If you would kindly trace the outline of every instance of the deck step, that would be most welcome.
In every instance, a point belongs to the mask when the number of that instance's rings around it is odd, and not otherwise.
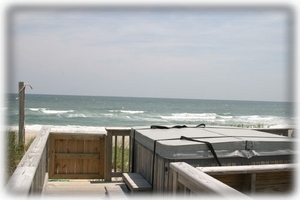
[[[150,192],[152,189],[152,187],[142,175],[138,173],[123,173],[123,180],[131,192],[131,193],[140,192]]]
[[[117,184],[113,185],[105,186],[106,195],[110,198],[118,198],[127,199],[127,195],[125,195],[129,192],[128,191],[126,187],[123,182],[123,184]]]

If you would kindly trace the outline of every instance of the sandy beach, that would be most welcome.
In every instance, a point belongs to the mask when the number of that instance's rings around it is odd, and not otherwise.
[[[25,132],[25,144],[26,144],[33,138],[35,138],[38,132]]]

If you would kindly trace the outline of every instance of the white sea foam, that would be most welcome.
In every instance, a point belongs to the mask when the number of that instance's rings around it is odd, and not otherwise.
[[[74,112],[74,110],[49,110],[45,108],[29,108],[30,111],[37,112],[41,112],[45,114],[62,114],[72,112]]]
[[[144,111],[138,111],[124,110],[120,110],[121,113],[126,113],[133,114],[144,113]]]
[[[218,117],[219,117],[223,119],[232,119],[234,117],[232,116],[223,116],[219,115]]]
[[[214,113],[202,113],[198,114],[190,113],[175,113],[170,116],[159,116],[163,119],[174,120],[180,120],[186,121],[184,120],[192,121],[207,120],[211,120],[216,119],[216,116],[218,116]]]
[[[74,110],[53,110],[41,109],[42,112],[46,114],[62,114],[72,112],[74,112]]]
[[[34,111],[39,111],[41,109],[39,108],[29,108],[29,110]],[[44,107],[44,109],[45,109],[45,108]]]
[[[122,113],[135,114],[144,113],[144,111],[140,111],[128,110],[109,110],[109,112],[116,113]]]
[[[70,114],[66,117],[71,118],[86,118],[89,117],[84,114]]]

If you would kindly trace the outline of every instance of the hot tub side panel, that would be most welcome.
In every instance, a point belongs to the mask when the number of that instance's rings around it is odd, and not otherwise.
[[[140,173],[151,185],[152,183],[152,178],[153,152],[138,142],[135,142],[134,145],[134,152],[133,167],[133,172],[138,173]]]

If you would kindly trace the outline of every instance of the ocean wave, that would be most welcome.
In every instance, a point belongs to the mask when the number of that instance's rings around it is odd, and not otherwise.
[[[143,113],[146,111],[141,111],[127,110],[109,110],[109,112],[116,113],[123,113],[134,114],[138,114]]]
[[[72,112],[74,112],[74,110],[50,110],[44,109],[46,110],[41,110],[43,113],[48,114],[62,114]]]
[[[66,117],[69,118],[88,118],[88,116],[84,114],[70,114]]]
[[[46,108],[29,108],[30,111],[37,112],[41,112],[45,114],[62,114],[67,113],[74,112],[74,110],[49,110]]]
[[[217,115],[216,113],[202,113],[198,114],[192,113],[175,113],[170,116],[159,116],[163,119],[174,120],[198,120],[211,120],[216,119]]]
[[[121,113],[125,113],[134,114],[144,113],[144,111],[138,111],[124,110],[120,110]]]
[[[46,110],[46,108],[29,108],[29,110],[36,112],[43,110]]]

